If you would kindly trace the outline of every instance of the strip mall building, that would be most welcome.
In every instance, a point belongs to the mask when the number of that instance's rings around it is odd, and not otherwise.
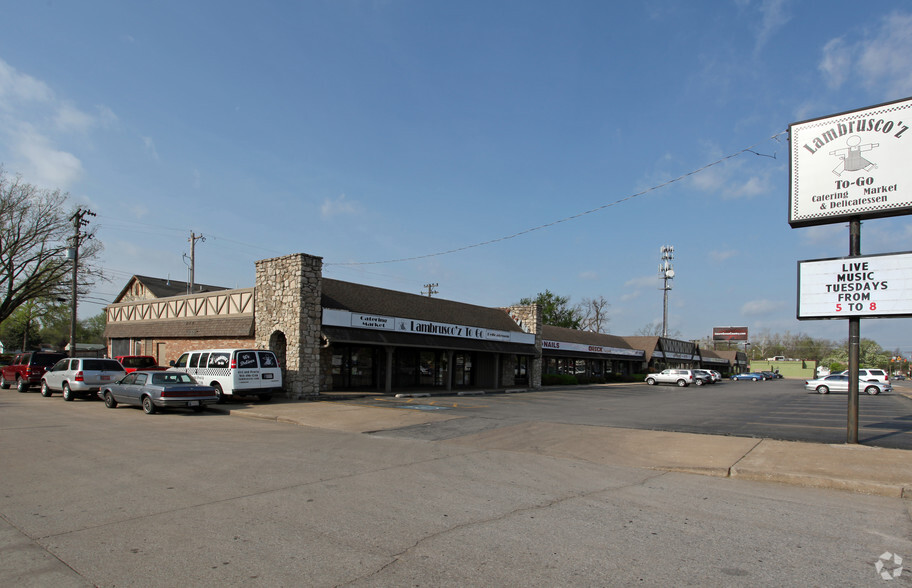
[[[626,338],[543,325],[538,305],[489,308],[324,278],[321,257],[297,254],[256,262],[256,287],[237,290],[198,285],[188,295],[185,284],[135,275],[106,311],[108,352],[112,356],[138,354],[154,356],[164,366],[185,351],[210,348],[254,347],[274,350],[284,369],[284,386],[288,397],[299,398],[334,390],[370,390],[390,392],[414,389],[479,389],[540,388],[543,374],[572,374],[592,381],[616,374],[644,373],[653,354]],[[691,354],[688,361],[668,362],[665,367],[701,367],[700,354]],[[655,338],[671,347],[674,340]]]

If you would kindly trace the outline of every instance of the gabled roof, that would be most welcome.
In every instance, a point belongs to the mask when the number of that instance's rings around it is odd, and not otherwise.
[[[407,293],[331,279],[323,278],[322,283],[322,307],[361,313],[422,320],[459,325],[490,328],[494,330],[522,332],[521,327],[502,309],[479,306],[442,299]]]
[[[134,275],[114,300],[114,303],[121,302],[124,297],[132,288],[137,281],[144,286],[155,298],[163,298],[188,294],[188,283],[176,280],[156,278],[147,276]],[[218,291],[229,289],[224,287],[201,284],[194,283],[193,293]]]
[[[632,347],[636,349],[643,349],[645,352],[645,358],[647,362],[651,360],[654,353],[658,348],[658,343],[661,337],[657,336],[626,336],[622,338]]]

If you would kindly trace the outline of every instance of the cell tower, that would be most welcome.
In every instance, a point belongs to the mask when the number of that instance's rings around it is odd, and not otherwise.
[[[663,280],[663,319],[662,336],[667,338],[668,308],[668,291],[672,289],[669,281],[673,279],[675,275],[671,261],[674,259],[674,247],[665,245],[661,247],[662,260],[659,266],[659,274]]]

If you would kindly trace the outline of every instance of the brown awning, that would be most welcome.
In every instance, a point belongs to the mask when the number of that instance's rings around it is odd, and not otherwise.
[[[488,341],[420,334],[402,333],[391,331],[364,329],[354,329],[342,327],[322,326],[322,334],[331,343],[341,343],[438,349],[475,351],[535,356],[535,346],[528,344]]]

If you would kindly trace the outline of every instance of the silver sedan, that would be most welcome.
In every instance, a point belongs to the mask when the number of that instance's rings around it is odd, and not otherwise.
[[[200,385],[188,374],[180,372],[140,371],[130,373],[115,383],[105,385],[99,390],[98,394],[108,408],[116,408],[119,403],[141,406],[146,414],[154,414],[158,408],[173,407],[187,407],[197,412],[203,411],[205,405],[217,402],[216,390],[209,386]]]
[[[838,392],[848,392],[849,384],[849,378],[845,375],[837,374],[806,381],[805,386],[806,390],[815,391],[821,394],[826,394],[831,391]],[[863,391],[870,395],[874,395],[884,392],[892,392],[892,386],[888,383],[884,383],[873,381],[865,381],[859,380],[859,392]]]

